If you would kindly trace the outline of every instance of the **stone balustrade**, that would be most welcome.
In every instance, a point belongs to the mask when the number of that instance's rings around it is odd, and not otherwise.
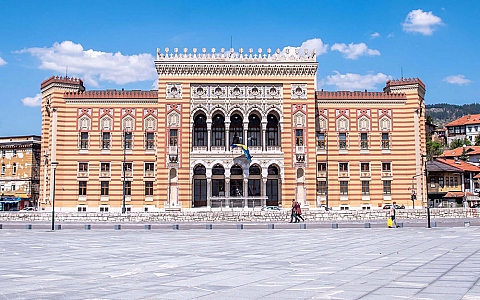
[[[141,213],[133,212],[125,214],[118,213],[86,212],[56,212],[55,217],[56,221],[65,223],[72,222],[89,222],[120,223],[124,222],[139,223],[147,222],[152,223],[162,223],[203,222],[225,222],[229,223],[248,222],[285,222],[290,220],[290,210],[272,211],[254,211],[250,210],[240,211],[222,210],[224,211],[186,211],[164,212],[155,212]],[[331,211],[308,209],[303,209],[303,215],[307,222],[356,221],[381,221],[386,219],[388,215],[388,210],[357,210]],[[51,220],[51,211],[44,211],[40,212],[0,212],[0,222],[46,222]],[[478,218],[480,214],[480,209],[473,209],[451,208],[447,209],[431,208],[430,213],[432,219],[451,218]],[[397,210],[397,219],[402,220],[427,219],[427,210],[423,208],[421,209],[407,209]]]

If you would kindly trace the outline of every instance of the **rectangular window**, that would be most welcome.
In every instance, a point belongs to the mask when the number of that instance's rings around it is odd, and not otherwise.
[[[15,184],[12,184],[11,187],[11,191],[15,191],[16,189],[16,188]]]
[[[347,140],[346,133],[339,133],[339,149],[347,149]]]
[[[327,168],[327,163],[323,162],[319,163],[317,163],[317,171],[320,172],[326,172]]]
[[[150,149],[148,150],[154,149],[155,145],[154,138],[154,133],[152,132],[147,132],[146,135],[146,149]]]
[[[100,212],[108,212],[109,210],[110,209],[106,206],[100,206],[99,208]]]
[[[102,132],[102,149],[110,149],[110,132]]]
[[[101,196],[108,196],[109,194],[109,181],[101,181]]]
[[[454,181],[453,183],[453,177],[450,177],[450,187],[454,187],[453,186]]]
[[[82,162],[81,161],[78,165],[78,172],[80,173],[84,173],[88,172],[88,163]]]
[[[304,145],[303,136],[303,129],[296,129],[296,146],[302,146]]]
[[[317,181],[317,194],[324,195],[326,194],[327,182],[325,181]]]
[[[382,133],[382,137],[381,144],[382,149],[390,149],[389,138],[389,133]]]
[[[444,186],[444,178],[443,177],[439,177],[438,179],[438,183],[441,188],[445,187]]]
[[[79,181],[79,196],[86,196],[87,190],[87,182],[85,181]]]
[[[124,148],[128,150],[131,150],[133,147],[133,136],[132,132],[124,132]]]
[[[13,157],[16,157],[17,155],[17,150],[15,149],[13,149]]]
[[[123,169],[125,173],[125,176],[131,177],[132,175],[133,166],[132,162],[126,162],[124,163],[123,164]]]
[[[151,181],[146,181],[145,184],[145,196],[153,196],[153,182]]]
[[[4,164],[2,164],[1,171],[1,175],[5,175],[5,172],[6,168]]]
[[[130,196],[131,196],[131,181],[125,181],[124,184],[125,191],[125,195]]]
[[[340,195],[348,195],[348,181],[340,181]]]
[[[144,166],[145,176],[149,177],[154,176],[154,163],[152,162],[146,162]]]
[[[101,163],[101,172],[104,173],[109,173],[110,171],[110,163]]]
[[[348,163],[344,162],[340,162],[342,163],[339,163],[339,168],[340,172],[348,172]]]
[[[454,177],[454,186],[457,187],[458,185],[458,178],[456,177]]]
[[[77,209],[78,212],[86,212],[86,206],[78,206]]]
[[[369,181],[362,181],[362,195],[369,195]]]
[[[371,171],[369,169],[370,164],[368,163],[363,163],[362,161],[361,166],[361,172],[367,172]]]
[[[178,140],[178,130],[176,129],[170,129],[170,135],[169,146],[177,146]]]
[[[383,194],[386,195],[391,195],[391,181],[383,181]]]
[[[12,171],[12,175],[16,175],[17,171],[17,167],[16,163],[13,163]]]
[[[447,175],[445,178],[447,188],[448,187],[450,187],[450,183],[449,178]]]
[[[361,138],[360,144],[360,148],[363,149],[368,149],[368,137],[367,133],[361,133],[360,139]]]
[[[325,144],[325,134],[323,133],[317,133],[317,149],[320,150],[325,149],[326,145]]]
[[[6,151],[4,150],[2,150],[2,158],[6,156]]]
[[[88,149],[89,139],[89,133],[87,132],[81,132],[80,135],[80,149]]]
[[[248,180],[248,196],[261,196],[261,183],[260,179],[252,179]]]
[[[387,163],[382,163],[382,171],[386,172],[390,172],[391,170],[391,163],[389,162],[385,162]]]

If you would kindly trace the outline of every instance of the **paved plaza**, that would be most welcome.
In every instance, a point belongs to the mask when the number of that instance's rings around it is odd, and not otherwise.
[[[284,229],[252,228],[208,229],[204,227],[182,230],[166,229],[148,230],[144,228],[88,230],[82,228],[51,231],[47,229],[0,229],[0,299],[262,299],[426,299],[467,300],[480,299],[480,227],[440,227],[428,229],[423,227],[385,228],[296,228]]]

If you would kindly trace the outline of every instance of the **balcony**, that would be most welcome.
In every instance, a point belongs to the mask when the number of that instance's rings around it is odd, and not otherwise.
[[[111,175],[110,176],[110,171],[101,171],[100,173],[100,177],[110,177]]]
[[[267,152],[281,152],[281,146],[267,146]]]
[[[371,177],[371,172],[369,171],[363,171],[360,173],[360,177]]]
[[[296,157],[296,161],[300,163],[304,163],[305,161],[305,154],[298,154],[298,153],[294,156]]]
[[[78,171],[77,177],[81,178],[85,178],[89,176],[88,171]]]
[[[305,152],[305,146],[296,146],[296,153],[299,154],[304,154]]]
[[[193,146],[192,151],[195,152],[206,152],[208,148],[206,147],[208,146]]]

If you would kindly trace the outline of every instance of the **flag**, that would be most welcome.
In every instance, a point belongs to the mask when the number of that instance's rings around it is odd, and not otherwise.
[[[251,158],[252,158],[249,151],[247,146],[242,144],[232,144],[231,147],[234,148],[242,148],[243,152],[245,155],[248,161],[251,162]]]

